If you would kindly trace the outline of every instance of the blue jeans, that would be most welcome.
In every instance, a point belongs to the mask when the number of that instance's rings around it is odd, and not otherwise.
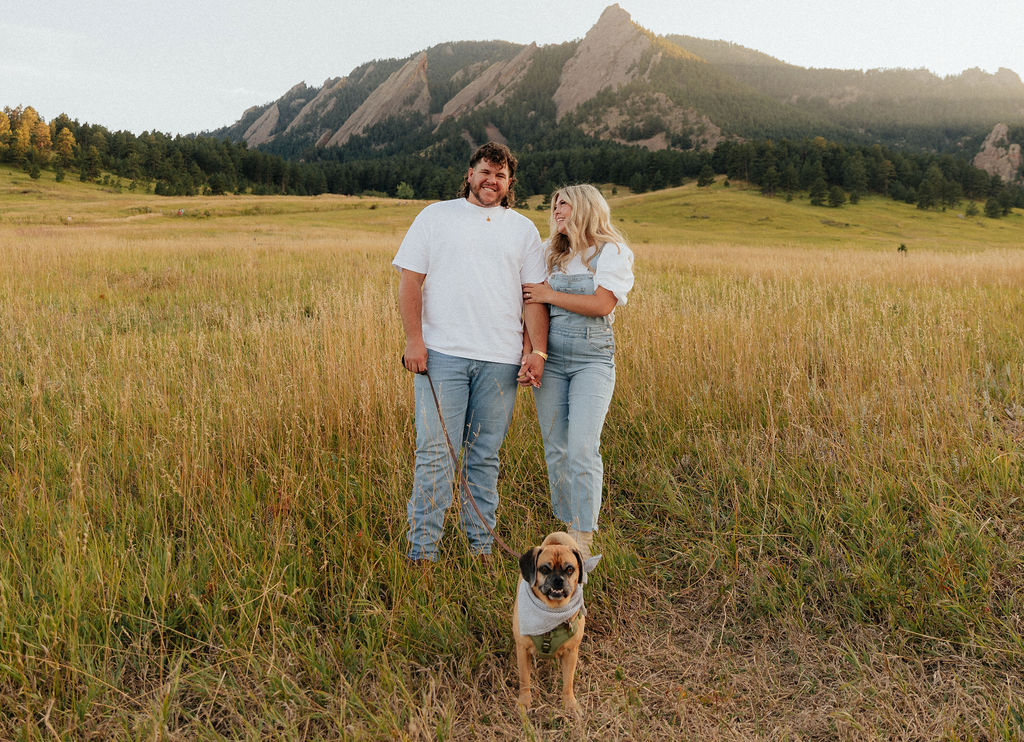
[[[428,373],[436,391],[446,426],[457,454],[462,449],[462,465],[473,496],[489,526],[495,528],[498,502],[497,483],[499,469],[498,452],[508,430],[516,397],[518,365],[482,361],[452,356],[428,349]],[[427,376],[417,374],[414,381],[417,441],[413,491],[407,507],[409,558],[436,560],[446,511],[451,504],[456,476],[455,467],[444,436]],[[473,553],[490,554],[492,536],[463,495],[460,520]]]
[[[615,385],[614,338],[611,328],[603,318],[586,318],[579,315],[552,313],[547,349],[549,356],[542,379],[542,386],[533,390],[544,446],[554,516],[578,531],[596,531],[602,497],[603,464],[600,452],[601,433]]]

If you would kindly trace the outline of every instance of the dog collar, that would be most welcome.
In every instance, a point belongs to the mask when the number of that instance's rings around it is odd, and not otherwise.
[[[534,644],[538,657],[547,659],[554,657],[558,649],[578,633],[583,611],[580,611],[570,620],[561,624],[551,631],[544,634],[530,636]]]

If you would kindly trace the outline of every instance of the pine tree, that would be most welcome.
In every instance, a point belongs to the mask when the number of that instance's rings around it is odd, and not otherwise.
[[[27,123],[22,119],[17,126],[11,140],[11,152],[13,161],[21,165],[25,164],[28,153],[31,148],[31,125]]]
[[[846,190],[850,192],[852,196],[857,197],[868,191],[868,180],[866,164],[863,156],[859,151],[853,155],[847,158],[843,168],[843,184]]]
[[[48,152],[52,149],[52,144],[49,126],[40,119],[33,124],[31,131],[31,143],[33,148],[40,152]]]
[[[797,170],[794,164],[791,161],[783,170],[780,177],[780,188],[788,193],[791,193],[799,188],[799,178]]]
[[[762,176],[761,189],[764,195],[773,196],[778,189],[781,181],[781,178],[775,165],[771,164],[765,171]]]
[[[918,189],[917,208],[924,210],[933,208],[936,204],[937,198],[932,182],[929,180],[923,180]]]
[[[818,206],[823,206],[828,195],[828,187],[823,177],[819,177],[811,184],[809,192],[809,200],[811,205]]]
[[[67,167],[70,163],[74,155],[74,150],[77,145],[74,135],[70,129],[65,127],[58,132],[55,150],[58,160],[63,167]]]
[[[81,182],[86,182],[94,180],[99,177],[101,169],[100,153],[95,145],[91,145],[83,152],[80,151],[79,175]]]

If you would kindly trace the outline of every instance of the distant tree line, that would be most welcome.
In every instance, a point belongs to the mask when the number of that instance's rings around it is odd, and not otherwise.
[[[140,135],[77,122],[62,114],[47,124],[31,106],[0,111],[0,161],[13,163],[38,178],[43,168],[53,168],[59,181],[70,171],[83,181],[171,196],[235,193],[313,195],[322,193],[371,194],[429,199],[450,198],[461,186],[471,148],[464,135],[476,141],[485,141],[487,125],[495,123],[486,112],[431,135],[405,118],[390,119],[351,139],[343,148],[305,150],[293,161],[225,139],[146,132]],[[594,139],[573,128],[544,124],[550,118],[541,116],[531,139],[512,143],[520,158],[518,195],[549,194],[562,184],[577,182],[611,183],[639,192],[676,186],[695,179],[704,186],[719,176],[756,185],[766,196],[808,194],[812,204],[837,207],[873,193],[916,205],[922,209],[955,208],[966,198],[970,212],[982,201],[985,215],[996,218],[1024,205],[1024,189],[1001,181],[955,156],[897,150],[880,145],[842,144],[822,138],[795,140],[722,141],[713,152],[671,149],[654,152],[642,148]],[[503,131],[519,131],[530,122],[529,102],[521,110],[505,109],[499,125]]]
[[[186,195],[231,193],[278,194],[316,194],[328,190],[321,169],[246,148],[246,144],[205,137],[172,136],[158,132],[145,132],[139,135],[123,131],[112,132],[100,125],[82,124],[62,114],[46,124],[33,107],[18,107],[0,111],[0,162],[9,162],[23,168],[33,177],[39,177],[42,168],[53,168],[59,181],[73,171],[82,182],[99,182],[119,188],[137,189],[162,195]]]
[[[859,146],[845,145],[818,137],[814,139],[746,142],[725,141],[716,148],[711,159],[711,171],[759,186],[765,195],[807,193],[813,205],[841,206],[848,201],[855,204],[865,194],[878,194],[925,209],[956,208],[965,198],[970,201],[968,209],[977,201],[984,201],[986,215],[992,217],[1006,215],[1013,207],[1024,207],[1024,188],[1004,183],[998,175],[991,175],[952,155],[899,151],[880,145]]]

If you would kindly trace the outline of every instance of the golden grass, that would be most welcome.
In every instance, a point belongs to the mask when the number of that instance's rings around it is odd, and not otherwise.
[[[587,595],[592,610],[576,691],[587,713],[578,723],[560,716],[553,668],[541,667],[538,709],[521,718],[514,710],[515,675],[507,626],[516,577],[512,562],[481,572],[451,528],[440,567],[428,580],[405,565],[403,535],[412,460],[411,384],[397,363],[402,341],[390,258],[420,204],[340,197],[161,199],[0,173],[0,550],[0,737],[465,739],[548,738],[1018,738],[1024,731],[1022,527],[1024,251],[1019,250],[1020,219],[967,220],[877,200],[833,211],[719,186],[612,198],[612,208],[637,251],[638,288],[617,316],[619,383],[605,435],[607,491],[598,546],[607,555]],[[500,529],[512,544],[530,545],[551,529],[539,439],[528,395],[523,392],[504,453]],[[544,231],[546,212],[529,212]]]

